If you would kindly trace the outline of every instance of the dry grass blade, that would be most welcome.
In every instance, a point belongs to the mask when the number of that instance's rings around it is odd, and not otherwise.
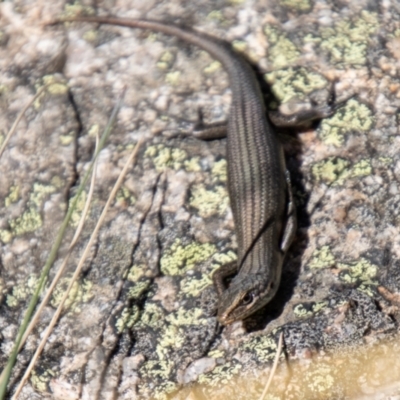
[[[262,394],[259,399],[260,400],[264,400],[268,390],[276,371],[279,360],[280,355],[281,353],[283,341],[283,332],[281,332],[279,339],[278,346],[273,365],[267,382],[265,386]]]
[[[13,124],[6,136],[3,143],[0,148],[0,159],[8,143],[11,137],[15,131],[20,121],[24,115],[27,110],[34,102],[46,89],[50,84],[48,84],[39,89],[39,90],[33,98],[28,103],[19,114]]]
[[[43,299],[35,313],[26,330],[23,337],[18,350],[20,350],[34,327],[42,311],[49,301],[55,287],[62,275],[72,253],[73,248],[77,241],[83,228],[85,219],[87,215],[90,205],[94,190],[95,182],[95,173],[98,159],[95,159],[89,191],[88,195],[83,211],[73,238],[69,247],[68,252],[61,266],[54,277]],[[94,153],[95,155],[97,151],[99,144],[99,139],[96,135],[96,145]]]
[[[51,332],[58,320],[63,308],[65,301],[66,301],[74,283],[78,277],[84,264],[101,226],[104,220],[109,207],[114,199],[117,192],[131,164],[134,160],[141,145],[143,140],[141,138],[132,152],[118,178],[113,188],[104,208],[88,242],[83,253],[76,269],[57,309],[49,325],[46,330],[42,339],[14,395],[11,400],[16,400],[31,372],[35,363],[44,347]]]
[[[113,110],[106,127],[100,139],[99,146],[94,158],[91,162],[81,181],[76,193],[75,197],[68,209],[63,221],[58,230],[46,261],[43,267],[39,277],[38,283],[32,295],[17,333],[13,348],[9,357],[7,363],[0,376],[0,399],[4,399],[11,373],[17,358],[18,350],[23,337],[28,326],[39,299],[40,294],[44,288],[50,269],[55,261],[66,230],[68,226],[73,213],[76,209],[78,201],[82,192],[91,173],[95,160],[110,134],[112,127],[117,117],[118,112],[120,108],[125,90],[121,94],[120,98]]]

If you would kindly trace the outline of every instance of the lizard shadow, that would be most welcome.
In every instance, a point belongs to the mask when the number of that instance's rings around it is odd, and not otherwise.
[[[275,131],[282,143],[284,149],[287,167],[290,172],[292,189],[296,206],[297,226],[296,235],[292,244],[287,254],[283,265],[281,282],[277,293],[273,299],[265,306],[244,321],[244,326],[247,332],[252,332],[265,329],[271,322],[279,318],[283,313],[285,306],[292,297],[300,274],[303,255],[309,240],[307,232],[310,222],[310,215],[307,210],[307,206],[310,196],[307,192],[304,185],[304,175],[301,170],[302,156],[303,152],[302,147],[302,142],[298,139],[305,128],[292,129],[275,127]],[[253,66],[254,71],[256,75],[264,97],[265,104],[279,103],[259,70]],[[316,129],[321,121],[316,121],[311,124],[311,129]]]
[[[268,304],[244,321],[244,326],[247,332],[252,332],[265,329],[271,322],[279,318],[283,313],[285,306],[292,297],[300,274],[303,255],[308,243],[308,238],[307,229],[310,225],[310,217],[307,211],[307,204],[310,196],[306,191],[303,182],[303,174],[300,169],[301,161],[301,143],[293,134],[289,144],[284,145],[287,162],[287,166],[291,176],[292,188],[296,205],[297,223],[296,235],[293,242],[288,251],[283,264],[281,282],[277,294]]]

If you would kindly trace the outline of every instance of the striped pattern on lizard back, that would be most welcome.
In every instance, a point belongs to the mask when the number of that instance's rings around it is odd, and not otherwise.
[[[259,87],[253,72],[248,64],[239,59],[234,71],[235,77],[231,83],[233,95],[228,125],[227,155],[228,163],[228,187],[234,218],[238,244],[238,261],[240,269],[240,274],[266,272],[273,261],[274,252],[279,249],[284,220],[286,192],[285,165],[282,148],[266,117],[266,113]]]
[[[262,95],[254,73],[250,65],[225,42],[201,33],[167,23],[145,20],[136,20],[108,17],[74,17],[63,21],[84,21],[146,29],[172,35],[201,48],[222,63],[228,75],[232,92],[232,101],[228,121],[227,137],[228,189],[235,224],[238,246],[237,274],[228,288],[221,290],[223,284],[216,284],[216,273],[214,279],[219,296],[218,319],[225,324],[247,316],[270,300],[275,293],[279,284],[283,257],[281,246],[282,234],[284,229],[288,187],[285,175],[285,164],[281,147],[266,117]],[[252,303],[239,304],[245,300],[246,293],[251,293]]]

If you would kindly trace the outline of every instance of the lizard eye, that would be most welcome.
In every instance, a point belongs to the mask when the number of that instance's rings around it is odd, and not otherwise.
[[[250,293],[248,293],[242,298],[242,302],[241,300],[242,305],[246,305],[250,304],[253,300],[254,299],[254,295],[251,291]]]

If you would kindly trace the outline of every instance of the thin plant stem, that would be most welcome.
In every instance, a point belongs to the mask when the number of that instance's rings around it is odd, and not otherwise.
[[[49,271],[55,260],[60,246],[72,215],[76,208],[80,196],[84,188],[93,168],[94,161],[103,147],[110,133],[117,116],[122,100],[123,94],[122,94],[117,104],[114,108],[108,123],[101,137],[98,150],[95,155],[79,186],[75,197],[60,227],[55,240],[52,246],[47,260],[40,275],[38,284],[33,294],[21,324],[11,353],[6,366],[3,371],[0,377],[0,399],[3,400],[5,396],[9,379],[10,378],[12,369],[15,363],[22,339],[39,299],[40,294],[42,291],[46,281]]]
[[[278,365],[279,359],[281,353],[283,342],[283,332],[281,332],[279,339],[278,346],[273,365],[268,379],[261,396],[260,396],[259,400],[264,400],[268,390],[276,371]]]
[[[90,250],[98,234],[100,228],[106,216],[108,210],[127,173],[129,168],[134,160],[142,143],[143,139],[140,139],[132,152],[118,178],[105,205],[97,223],[86,246],[76,269],[57,309],[53,316],[51,321],[45,332],[41,341],[13,397],[12,400],[16,400],[31,372],[35,363],[44,347],[51,332],[57,322],[60,315],[63,309],[64,304],[68,297],[73,285],[77,279],[86,260],[90,252]]]
[[[9,131],[6,136],[0,148],[0,159],[10,139],[14,133],[20,121],[29,107],[33,104],[36,99],[44,92],[47,87],[51,85],[52,84],[47,84],[39,89],[37,93],[34,96],[26,105],[21,111],[18,115]]]
[[[30,322],[25,332],[21,342],[19,350],[21,349],[30,333],[34,327],[42,311],[49,301],[55,287],[62,275],[72,253],[72,251],[78,239],[83,228],[85,219],[87,215],[90,205],[94,190],[95,182],[95,173],[98,160],[96,158],[93,169],[92,177],[89,190],[88,195],[83,211],[73,238],[70,245],[66,256],[61,266],[54,277],[42,300]],[[96,143],[95,152],[97,151],[99,143],[99,139],[97,134],[96,139]]]

